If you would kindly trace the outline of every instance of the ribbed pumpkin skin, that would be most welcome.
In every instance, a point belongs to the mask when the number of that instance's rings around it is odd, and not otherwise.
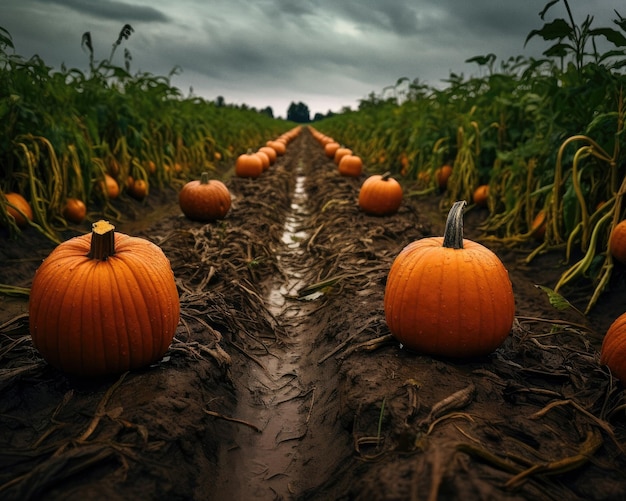
[[[464,239],[462,249],[442,247],[444,237],[430,237],[416,241],[405,247],[395,259],[388,276],[384,299],[384,307],[387,323],[392,334],[406,347],[421,353],[459,358],[487,355],[500,345],[509,334],[514,319],[515,305],[511,283],[507,271],[497,256],[481,244]]]
[[[224,218],[230,209],[232,201],[230,193],[226,185],[222,182],[218,180],[209,180],[205,182],[201,180],[193,180],[184,185],[179,194],[179,206],[186,217],[194,221],[204,222],[208,222]]]
[[[626,313],[618,317],[611,325],[606,333],[601,347],[600,360],[601,364],[606,365],[611,369],[612,374],[626,385]]]
[[[88,234],[71,239],[56,247],[37,270],[32,284],[29,307],[30,331],[34,345],[48,363],[66,373],[81,376],[101,376],[118,374],[146,366],[160,359],[168,349],[174,337],[179,320],[180,308],[178,293],[170,263],[159,247],[144,239],[115,233],[115,254],[104,261],[88,258],[92,236]]]
[[[403,192],[401,185],[395,179],[381,175],[372,175],[364,181],[359,192],[358,204],[361,209],[368,214],[380,216],[390,215],[397,212],[402,202]]]

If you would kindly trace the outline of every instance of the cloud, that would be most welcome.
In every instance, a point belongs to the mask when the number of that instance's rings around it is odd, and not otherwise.
[[[100,0],[96,1],[86,0],[50,0],[46,2],[39,0],[43,4],[53,4],[70,9],[83,16],[90,16],[99,18],[124,22],[131,22],[135,21],[148,22],[167,22],[170,18],[160,11],[150,6],[144,6],[109,0]]]
[[[186,93],[191,86],[196,94],[212,99],[219,95],[259,107],[271,106],[282,114],[291,101],[308,103],[314,111],[340,110],[342,101],[352,106],[372,92],[378,93],[402,77],[438,86],[452,73],[475,73],[481,71],[476,65],[464,63],[470,57],[494,53],[499,63],[513,56],[538,56],[548,45],[536,37],[525,48],[524,41],[529,32],[543,26],[539,14],[548,0],[527,0],[523,2],[484,0],[354,0],[177,0],[3,0],[3,15],[0,24],[12,33],[18,54],[28,57],[36,52],[50,65],[86,68],[88,58],[80,48],[81,33],[91,31],[96,59],[106,57],[122,26],[128,22],[136,30],[122,45],[133,55],[131,70],[166,76],[176,66],[183,70],[171,80]],[[594,26],[612,26],[613,9],[621,9],[622,0],[589,0],[573,7],[575,19],[580,23],[589,12],[596,16]],[[566,11],[558,1],[548,12],[551,17],[566,17]]]

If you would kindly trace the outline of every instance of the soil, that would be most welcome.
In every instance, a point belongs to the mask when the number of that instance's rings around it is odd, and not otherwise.
[[[555,310],[537,284],[553,287],[565,267],[562,251],[555,251],[524,262],[535,243],[509,248],[489,244],[508,268],[516,299],[516,320],[505,343],[488,357],[463,361],[421,355],[404,349],[391,337],[384,318],[383,300],[386,277],[393,260],[404,246],[419,238],[442,234],[446,211],[441,210],[443,194],[406,198],[397,214],[384,218],[365,215],[357,206],[358,191],[367,174],[352,179],[341,175],[306,128],[274,165],[257,180],[225,176],[234,201],[225,220],[206,224],[189,221],[178,210],[176,189],[156,190],[142,203],[123,196],[113,203],[125,217],[115,223],[118,231],[149,239],[159,245],[171,261],[180,294],[181,318],[173,343],[164,358],[150,367],[111,378],[94,380],[69,377],[49,366],[33,347],[28,332],[28,301],[22,297],[0,297],[0,498],[8,500],[127,500],[131,499],[206,500],[339,500],[532,499],[601,500],[626,499],[626,390],[598,360],[603,333],[623,309],[626,296],[622,269],[616,269],[608,291],[586,318],[573,309]],[[0,283],[29,287],[38,265],[55,246],[30,227],[18,239],[0,238]],[[593,286],[583,280],[564,291],[574,306],[583,309]],[[465,217],[466,237],[478,240],[485,209],[470,208]],[[64,239],[88,231],[89,223],[63,231]]]

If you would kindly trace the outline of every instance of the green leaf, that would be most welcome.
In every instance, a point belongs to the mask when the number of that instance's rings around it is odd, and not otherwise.
[[[534,285],[544,292],[545,292],[551,305],[557,310],[562,311],[569,309],[576,309],[570,302],[561,295],[550,288],[542,285]]]
[[[566,38],[573,39],[574,37],[574,31],[570,25],[563,19],[557,19],[549,23],[547,23],[539,30],[532,30],[527,37],[524,46],[533,37],[538,35],[545,40],[554,40]]]
[[[600,28],[596,29],[590,30],[590,35],[596,36],[601,35],[605,37],[609,42],[618,47],[626,47],[626,37],[616,30],[609,28]]]

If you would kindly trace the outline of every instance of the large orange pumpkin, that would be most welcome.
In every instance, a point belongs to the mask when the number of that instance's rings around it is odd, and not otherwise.
[[[359,192],[358,204],[361,209],[368,214],[381,216],[394,214],[399,208],[401,204],[403,196],[403,191],[399,182],[391,177],[390,171],[382,175],[372,175],[365,180]]]
[[[624,313],[613,322],[607,331],[602,343],[600,357],[600,362],[609,367],[611,371],[622,383],[626,384],[626,313]]]
[[[19,193],[11,192],[5,194],[6,201],[8,204],[6,207],[7,213],[15,219],[15,223],[18,227],[23,228],[27,226],[28,220],[33,221],[33,213],[32,208],[28,201]]]
[[[51,365],[68,374],[83,376],[99,376],[112,375],[147,366],[161,358],[170,346],[179,321],[180,305],[175,280],[169,261],[159,247],[148,240],[114,232],[114,226],[106,221],[94,222],[92,233],[73,238],[58,245],[43,262],[35,274],[31,289],[29,307],[30,331],[35,347]]]
[[[363,162],[360,156],[348,154],[343,156],[339,162],[338,166],[338,170],[341,175],[349,177],[358,177],[361,175],[363,168]]]
[[[616,224],[611,233],[609,243],[609,249],[614,259],[623,264],[626,264],[626,219]]]
[[[222,182],[216,179],[210,181],[208,172],[202,172],[200,180],[189,181],[181,190],[179,194],[179,205],[185,216],[192,220],[205,222],[212,221],[223,218],[227,213],[231,206],[231,195],[226,185]]]
[[[449,213],[444,237],[423,238],[406,246],[394,260],[388,276],[384,299],[384,309],[387,323],[392,334],[404,347],[426,354],[462,358],[487,355],[499,346],[508,336],[514,320],[515,305],[512,287],[507,271],[497,256],[490,250],[478,243],[463,238],[463,211],[466,201],[455,202]]]
[[[239,156],[236,161],[235,168],[235,174],[239,177],[246,177],[255,178],[260,176],[263,172],[263,166],[261,158],[257,155],[250,151]]]

